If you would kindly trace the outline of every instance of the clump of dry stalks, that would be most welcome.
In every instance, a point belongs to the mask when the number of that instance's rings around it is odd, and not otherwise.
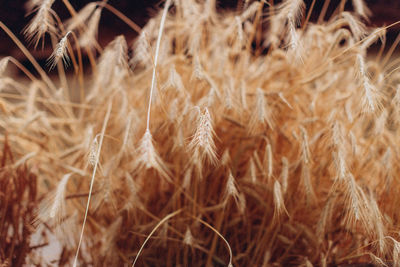
[[[367,58],[368,47],[380,40],[384,44],[385,28],[369,29],[363,23],[368,17],[368,10],[362,1],[353,0],[354,12],[342,10],[345,0],[328,20],[322,14],[318,24],[309,22],[302,0],[287,0],[278,5],[266,5],[265,1],[244,1],[241,10],[217,12],[215,0],[199,1],[167,1],[163,10],[140,29],[104,1],[91,3],[76,12],[67,0],[62,0],[72,15],[70,20],[62,23],[51,8],[54,0],[30,1],[28,7],[36,12],[26,32],[36,45],[43,36],[50,36],[55,48],[50,64],[58,71],[59,79],[49,77],[30,54],[1,22],[0,27],[10,35],[37,70],[39,77],[34,76],[13,58],[3,58],[0,62],[2,74],[11,63],[22,69],[31,81],[28,85],[1,74],[0,105],[3,114],[0,121],[1,137],[7,132],[16,156],[38,167],[39,194],[45,197],[37,217],[57,234],[63,247],[58,265],[130,266],[253,266],[328,265],[370,262],[380,265],[399,266],[399,172],[400,74],[397,60],[390,61],[394,45],[384,57],[380,51],[375,58]],[[101,12],[112,11],[140,33],[131,48],[121,35],[103,49],[96,41]],[[62,60],[70,63],[75,76],[66,78]],[[89,56],[91,73],[83,72],[82,54]],[[27,257],[27,263],[36,264],[35,257]]]
[[[33,224],[35,217],[35,209],[37,205],[37,179],[35,175],[29,171],[27,167],[19,162],[14,162],[13,154],[5,138],[3,147],[0,153],[0,246],[0,266],[23,266],[26,258],[29,252],[34,249],[30,244],[30,238],[35,229]]]

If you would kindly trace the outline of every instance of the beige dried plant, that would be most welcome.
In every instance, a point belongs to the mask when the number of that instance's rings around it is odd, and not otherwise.
[[[29,40],[35,43],[35,48],[38,44],[41,38],[44,38],[45,33],[56,34],[56,30],[54,16],[54,12],[51,8],[55,0],[43,0],[39,1],[30,1],[28,6],[31,12],[35,11],[37,12],[34,16],[31,21],[25,29],[24,32],[28,39]]]
[[[57,262],[62,266],[179,266],[321,266],[371,263],[392,266],[398,265],[399,259],[399,187],[395,177],[399,171],[400,73],[395,46],[381,51],[386,56],[370,57],[370,46],[385,44],[386,30],[394,25],[376,29],[365,26],[370,14],[364,1],[343,1],[330,17],[322,12],[319,20],[310,22],[312,10],[306,9],[303,0],[283,1],[279,4],[263,1],[239,1],[236,10],[221,10],[214,0],[167,0],[141,30],[123,11],[116,10],[106,1],[89,3],[79,11],[67,0],[57,0],[70,12],[70,18],[62,21],[52,9],[55,0],[31,0],[27,5],[33,17],[25,32],[36,44],[50,36],[54,46],[48,67],[43,68],[30,52],[4,24],[0,25],[35,68],[34,73],[10,55],[0,60],[0,142],[9,141],[15,156],[12,166],[29,165],[38,175],[38,193],[44,205],[34,249],[26,257],[26,265],[45,265],[41,252],[48,240],[44,236],[62,234],[57,242],[63,250]],[[130,41],[130,34],[117,36],[103,47],[97,39],[97,32],[102,29],[101,15],[106,9],[126,23],[139,36]],[[13,67],[18,68],[27,78],[16,77]],[[64,70],[61,60],[73,66],[73,71]],[[57,66],[57,73],[46,71]]]

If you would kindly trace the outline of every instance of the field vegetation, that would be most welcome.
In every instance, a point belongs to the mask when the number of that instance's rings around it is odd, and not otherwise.
[[[0,58],[0,143],[4,148],[0,154],[0,266],[50,265],[41,250],[52,245],[53,235],[61,253],[53,264],[60,266],[335,266],[370,263],[385,266],[399,266],[400,172],[400,81],[399,60],[392,57],[399,40],[385,50],[385,28],[366,27],[370,13],[363,0],[350,1],[352,9],[346,10],[344,0],[328,18],[322,10],[317,21],[310,21],[311,8],[306,10],[303,0],[286,0],[276,5],[266,1],[239,1],[237,10],[219,10],[215,0],[167,0],[142,29],[105,1],[91,3],[76,11],[68,0],[59,0],[70,13],[70,19],[62,22],[52,8],[55,0],[29,0],[26,7],[32,18],[24,33],[33,45],[27,49],[1,21],[0,28],[7,33],[35,68],[33,73],[13,57]],[[103,48],[97,41],[102,12],[112,12],[139,34],[131,45],[121,34]],[[40,49],[44,42],[49,42],[55,47],[46,67],[40,66],[29,51],[35,48]],[[30,82],[19,81],[10,71],[13,67],[21,70]],[[372,57],[367,50],[378,42],[380,48]]]

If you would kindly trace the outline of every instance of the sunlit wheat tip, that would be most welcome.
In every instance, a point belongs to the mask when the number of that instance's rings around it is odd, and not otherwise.
[[[35,108],[36,106],[35,99],[37,95],[39,88],[39,83],[33,82],[30,86],[29,90],[29,94],[27,100],[26,108],[26,112],[27,118],[31,118],[32,114],[35,114],[36,112]],[[0,72],[0,77],[1,75],[1,70]]]
[[[309,205],[312,201],[313,203],[316,199],[316,197],[313,185],[312,186],[311,173],[310,167],[308,164],[304,163],[302,164],[301,173],[301,177],[302,183],[304,187],[304,191],[306,196],[307,202]]]
[[[346,177],[347,169],[343,153],[343,151],[339,150],[337,152],[337,163],[338,175],[339,179],[344,179]]]
[[[223,153],[221,157],[221,165],[225,166],[229,164],[231,160],[230,156],[229,149],[226,149]]]
[[[115,50],[116,62],[117,66],[120,68],[119,71],[122,69],[126,69],[128,66],[127,57],[128,59],[128,48],[126,40],[124,36],[123,35],[119,35],[113,40],[112,45]]]
[[[359,189],[353,176],[349,175],[347,180],[346,181],[347,190],[346,195],[347,193],[347,198],[350,203],[349,203],[352,210],[349,212],[352,212],[351,215],[348,215],[348,223],[351,224],[359,220],[360,220],[360,210]]]
[[[253,157],[252,159],[251,157],[249,165],[250,176],[252,183],[256,183],[257,181],[257,174],[256,167],[254,161]]]
[[[85,26],[87,21],[93,13],[97,7],[98,4],[96,2],[93,2],[89,3],[83,8],[74,16],[67,22],[67,29],[70,31],[74,30],[78,27],[82,27]]]
[[[330,221],[331,215],[332,210],[335,199],[336,201],[336,196],[333,195],[329,197],[323,208],[317,225],[316,232],[319,238],[319,241],[323,240],[323,238],[325,234],[326,227],[327,227]]]
[[[189,54],[193,55],[194,56],[198,55],[199,53],[202,36],[202,35],[201,31],[194,31],[194,32],[190,39],[189,40],[188,47],[189,45]],[[195,23],[198,25],[194,25],[200,28],[202,20],[199,20]]]
[[[224,88],[225,96],[224,95],[225,104],[224,102],[226,109],[231,110],[233,106],[233,102],[232,95],[231,87],[230,86],[226,86],[228,87]]]
[[[259,126],[261,124],[266,124],[272,129],[274,128],[272,114],[264,93],[263,89],[259,88],[256,89],[255,100],[255,109],[252,117],[250,120],[249,124],[249,128],[250,132],[254,132]]]
[[[294,25],[292,21],[293,20],[289,20],[289,31],[288,40],[289,52],[290,50],[293,54],[294,53],[296,59],[301,59],[302,53],[301,49],[300,37],[296,29],[295,23]]]
[[[152,141],[152,136],[150,132],[147,129],[141,141],[139,148],[140,153],[141,157],[141,160],[147,168],[149,168],[155,165],[157,165],[157,156]]]
[[[168,170],[164,163],[162,159],[158,154],[153,144],[153,141],[152,136],[149,130],[146,130],[146,131],[141,140],[140,141],[138,149],[138,155],[137,162],[138,162],[140,166],[144,166],[146,169],[153,168],[162,176],[167,179],[169,176]]]
[[[171,104],[169,109],[169,113],[168,116],[171,121],[174,121],[178,119],[179,115],[179,106],[178,99],[174,99]]]
[[[88,160],[89,164],[93,166],[96,164],[97,160],[98,146],[99,146],[98,139],[98,135],[96,135],[96,136],[93,140],[91,144],[89,153]]]
[[[69,65],[69,61],[70,59],[68,53],[68,37],[71,32],[69,31],[60,41],[56,46],[55,50],[53,52],[47,61],[47,63],[50,67],[50,69],[52,69],[56,66],[61,58],[63,62],[66,67]]]
[[[269,179],[272,176],[273,172],[273,162],[272,149],[270,144],[267,144],[266,149],[267,168],[267,175]]]
[[[345,161],[345,154],[344,143],[341,125],[339,122],[335,122],[332,129],[333,133],[333,141],[336,151],[335,157],[335,161],[336,167],[338,171],[338,178],[340,179],[344,179],[346,175],[347,171],[347,169]]]
[[[138,193],[140,189],[136,182],[134,180],[132,176],[127,172],[125,174],[125,180],[129,195],[128,196],[128,200],[125,205],[124,208],[128,210],[136,206],[142,206],[142,204],[138,196]]]
[[[205,108],[203,113],[199,117],[196,131],[192,140],[188,146],[195,150],[197,149],[201,150],[200,153],[202,158],[206,157],[212,162],[216,162],[216,149],[213,137],[215,134],[212,125],[212,120],[209,112],[207,108]]]
[[[382,259],[375,255],[371,253],[367,253],[370,257],[375,266],[386,267],[388,267],[387,263],[386,265],[385,263]]]
[[[182,185],[183,188],[188,189],[190,185],[192,177],[192,168],[190,167],[185,171],[184,175]]]
[[[90,48],[94,46],[96,44],[97,40],[98,27],[100,20],[102,10],[101,8],[97,8],[94,12],[92,16],[91,16],[83,33],[80,35],[79,39],[79,43],[82,47],[86,47]]]
[[[107,45],[102,54],[97,65],[98,69],[98,76],[95,82],[95,88],[101,88],[106,91],[109,88],[114,84],[120,83],[122,79],[126,76],[128,70],[127,53],[127,45],[124,37],[120,35]],[[90,99],[97,97],[98,91],[94,91],[87,97]]]
[[[378,102],[376,89],[370,80],[367,73],[367,69],[366,69],[364,57],[359,53],[357,56],[358,73],[364,90],[363,100],[362,101],[366,111],[371,112],[375,112],[378,108],[379,105]]]
[[[246,86],[245,81],[242,80],[240,83],[240,98],[243,109],[247,109],[248,108],[247,103],[247,99],[246,95],[247,91],[246,93],[247,90]]]
[[[262,89],[261,88],[257,88],[257,94],[256,92],[257,102],[257,112],[258,120],[263,123],[266,115],[265,109],[266,103],[264,93]]]
[[[300,38],[296,29],[302,15],[305,5],[303,0],[291,0],[283,2],[282,7],[282,16],[287,16],[288,26],[289,30],[288,41],[289,47],[295,54],[297,58],[301,57],[300,46]]]
[[[242,22],[239,16],[236,16],[235,19],[235,21],[237,29],[237,37],[239,42],[240,48],[241,48],[244,43],[244,35],[242,26]]]
[[[207,96],[207,106],[210,107],[214,106],[216,98],[216,90],[212,87],[211,87]]]
[[[185,245],[192,246],[194,243],[194,239],[192,234],[189,228],[189,226],[186,230],[184,237],[183,242]]]
[[[168,80],[164,86],[164,88],[171,87],[172,87],[183,93],[185,90],[185,88],[183,84],[182,79],[178,72],[176,71],[175,66],[172,66],[169,72]]]
[[[349,134],[352,151],[353,156],[357,154],[357,140],[353,132],[351,131],[350,130]]]
[[[287,0],[282,4],[282,8],[284,11],[285,14],[287,12],[288,19],[291,20],[292,20],[297,24],[299,23],[305,7],[305,2],[304,4],[303,0]]]
[[[345,109],[346,114],[347,118],[350,123],[353,122],[354,118],[353,113],[351,109],[352,109],[352,104],[351,102],[347,102],[345,105],[344,109]]]
[[[55,0],[43,0],[35,2],[35,9],[37,12],[31,21],[25,29],[24,33],[29,41],[34,41],[36,47],[40,40],[48,32],[52,34],[56,33],[56,29],[54,25],[54,12],[51,8]]]
[[[61,215],[65,212],[64,209],[65,196],[66,186],[70,177],[72,176],[72,172],[68,174],[64,175],[60,182],[59,183],[56,190],[53,203],[50,209],[50,213],[49,214],[50,218],[53,218],[57,217],[61,218],[60,214]]]
[[[372,221],[373,225],[374,235],[376,236],[377,242],[377,246],[380,253],[384,253],[386,247],[385,236],[385,232],[386,232],[385,228],[383,224],[383,217],[380,210],[377,202],[374,197],[372,193],[370,192],[368,196],[369,203],[367,205],[367,209],[369,210],[371,219],[368,221]],[[366,222],[369,223],[371,222]]]
[[[242,214],[244,214],[246,209],[246,201],[245,194],[243,193],[239,193],[237,200],[237,204],[239,212]]]
[[[352,13],[346,12],[342,12],[341,15],[348,23],[351,30],[356,40],[360,40],[366,36],[367,32],[365,25],[356,17],[351,14]]]
[[[302,158],[305,164],[306,162],[306,164],[310,163],[311,159],[311,155],[309,145],[308,135],[306,129],[302,126],[300,126],[300,128],[302,139],[301,145],[302,147]]]
[[[282,190],[283,194],[285,194],[287,192],[288,186],[289,167],[289,164],[287,158],[283,157],[282,158],[282,168],[281,172]]]
[[[393,99],[394,103],[397,107],[398,108],[400,108],[400,85],[397,85],[395,89],[395,95]],[[0,74],[1,72],[1,67],[0,69]]]
[[[400,262],[400,242],[399,242],[396,240],[392,238],[393,244],[393,263],[394,265],[398,265]]]
[[[364,0],[353,0],[352,2],[355,12],[359,15],[365,19],[369,19],[367,18],[371,15],[371,11],[368,8],[366,4],[365,5]]]
[[[2,76],[6,69],[9,61],[10,59],[11,58],[7,56],[7,57],[2,58],[0,61],[0,77]]]
[[[243,6],[244,11],[243,12],[240,16],[241,21],[249,20],[250,19],[255,16],[260,9],[260,6],[263,4],[260,2],[256,1],[250,4],[249,6],[250,1],[248,0],[243,1],[245,2]]]
[[[279,92],[278,95],[283,102],[291,109],[293,109],[292,105],[291,105],[285,97],[282,92]]]
[[[275,209],[274,210],[274,214],[277,218],[280,214],[285,211],[288,214],[285,207],[284,202],[283,194],[282,190],[281,185],[277,179],[274,183],[273,192],[273,197]]]
[[[226,185],[226,196],[232,196],[236,198],[238,197],[238,191],[235,184],[235,180],[231,172],[229,172],[228,179]]]
[[[306,267],[313,267],[314,265],[309,261],[311,260],[306,259],[305,264]]]
[[[196,56],[193,61],[194,69],[192,76],[192,78],[195,78],[200,80],[204,79],[204,71],[199,59],[198,56]]]
[[[392,152],[390,147],[388,148],[387,148],[382,158],[382,163],[388,170],[388,171],[392,170]]]
[[[264,43],[265,46],[271,46],[274,48],[278,47],[280,43],[280,35],[282,31],[284,23],[284,17],[278,14],[277,14],[270,18],[270,29]]]
[[[270,266],[270,263],[269,263],[271,259],[271,252],[268,248],[264,253],[263,258],[263,263],[262,267],[266,267]]]

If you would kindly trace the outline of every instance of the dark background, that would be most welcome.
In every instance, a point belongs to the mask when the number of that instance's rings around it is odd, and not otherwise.
[[[32,17],[33,16],[26,16],[25,4],[27,0],[0,0],[0,20],[7,25],[28,48],[32,51],[33,47],[27,43],[21,33]],[[122,12],[140,26],[143,26],[149,18],[153,15],[163,2],[159,0],[109,0],[108,3]],[[366,2],[373,13],[369,25],[374,26],[388,25],[399,20],[400,20],[400,0],[366,0]],[[129,43],[136,37],[136,33],[128,27],[121,21],[107,10],[103,10],[99,30],[99,43],[104,46],[118,34],[125,34]],[[10,39],[3,31],[0,31],[0,55],[10,55],[20,60],[23,60],[23,56]],[[70,15],[61,0],[56,0],[52,7],[62,19],[67,19]],[[40,47],[33,52],[34,56],[39,59],[48,57],[51,53],[51,49],[45,46],[43,50]],[[221,0],[217,2],[220,9],[232,8],[236,8],[238,1],[230,0]],[[93,1],[85,0],[69,0],[76,10],[80,9],[88,3]],[[395,39],[400,29],[400,24],[388,31],[388,39],[389,43]],[[312,21],[317,18],[322,6],[325,1],[317,0],[312,15]],[[328,15],[337,7],[340,0],[332,0],[328,11]],[[351,0],[347,0],[346,10],[352,10]],[[312,0],[306,0],[307,10],[310,6]],[[274,0],[275,4],[281,1]],[[48,45],[48,40],[45,41]]]

